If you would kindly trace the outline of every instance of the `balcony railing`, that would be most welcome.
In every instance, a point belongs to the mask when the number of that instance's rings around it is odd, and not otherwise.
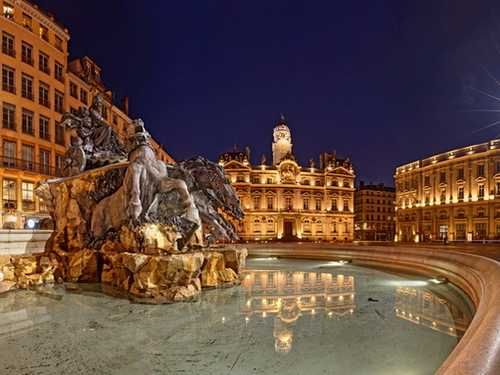
[[[0,167],[8,168],[26,171],[37,173],[44,175],[57,177],[61,176],[61,171],[56,167],[44,164],[36,163],[32,161],[13,158],[4,156],[0,156]]]

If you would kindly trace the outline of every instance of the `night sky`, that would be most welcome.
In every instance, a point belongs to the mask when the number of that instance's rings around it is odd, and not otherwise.
[[[359,1],[229,1],[45,0],[36,2],[69,28],[71,35],[71,57],[89,55],[102,67],[104,83],[119,96],[130,95],[132,116],[143,118],[149,130],[176,160],[200,154],[214,160],[221,153],[232,149],[234,144],[251,146],[253,160],[257,162],[264,151],[271,160],[272,129],[281,112],[285,114],[292,132],[295,154],[302,164],[322,151],[337,150],[337,154],[350,157],[360,180],[392,184],[393,169],[398,165],[457,147],[485,141],[500,136],[500,126],[479,130],[500,118],[500,113],[472,111],[476,109],[498,109],[500,102],[479,91],[500,96],[500,86],[492,78],[500,79],[500,2],[479,0]]]

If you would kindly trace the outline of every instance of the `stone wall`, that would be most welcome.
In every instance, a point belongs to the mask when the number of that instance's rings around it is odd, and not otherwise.
[[[44,251],[46,242],[50,236],[52,232],[51,230],[0,230],[0,255],[25,255],[37,253],[41,253]]]

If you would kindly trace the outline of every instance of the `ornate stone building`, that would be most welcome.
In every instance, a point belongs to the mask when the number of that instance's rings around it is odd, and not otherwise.
[[[249,152],[228,152],[221,155],[219,160],[238,193],[245,211],[245,220],[238,224],[238,231],[241,238],[246,241],[277,240],[352,241],[354,225],[354,171],[350,159],[341,159],[336,157],[335,153],[321,153],[319,168],[312,159],[308,168],[299,165],[292,153],[292,142],[290,130],[283,116],[274,128],[272,150],[273,156],[271,165],[267,164],[264,155],[258,165],[252,165],[249,156]]]
[[[500,140],[496,139],[485,143],[469,146],[439,154],[398,167],[395,173],[397,210],[396,239],[400,241],[421,241],[441,239],[464,241],[500,239]]]
[[[68,63],[69,31],[55,20],[53,16],[45,12],[29,1],[21,0],[2,0],[0,4],[0,32],[2,39],[2,48],[0,55],[2,82],[0,89],[0,107],[2,122],[0,129],[0,183],[2,191],[0,206],[0,228],[23,228],[35,224],[40,219],[48,216],[43,202],[34,196],[34,185],[41,180],[59,175],[68,142],[68,136],[59,122],[64,112],[90,105],[96,93],[104,94],[106,108],[103,115],[111,126],[118,130],[120,135],[126,136],[131,128],[127,100],[121,108],[113,103],[113,94],[103,84],[100,77],[100,69],[90,58],[86,57]],[[157,142],[155,148],[161,159],[167,161],[171,159]]]
[[[374,184],[365,185],[362,180],[355,193],[355,238],[358,240],[364,240],[375,241],[379,240],[390,241],[394,240],[395,226],[395,188],[384,186],[384,184],[372,185]]]

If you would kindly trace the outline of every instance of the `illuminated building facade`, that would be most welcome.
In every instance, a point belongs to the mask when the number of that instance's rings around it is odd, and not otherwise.
[[[274,127],[272,148],[273,156],[271,165],[266,164],[266,157],[262,157],[260,164],[251,165],[249,151],[241,152],[235,151],[222,154],[219,159],[238,194],[245,212],[245,219],[237,225],[239,234],[242,240],[251,241],[283,239],[288,240],[299,239],[317,241],[352,241],[354,226],[354,184],[355,174],[350,160],[337,158],[335,153],[321,153],[319,169],[311,159],[309,167],[300,167],[292,152],[292,139],[290,130],[283,116]]]
[[[479,241],[500,239],[500,139],[453,150],[398,167],[395,172],[397,213],[396,232],[398,241],[454,240],[459,241]]]
[[[106,103],[104,118],[124,137],[128,135],[131,120],[128,116],[128,100],[121,108],[113,104],[111,91],[107,90],[100,80],[100,69],[88,56],[68,63],[69,31],[55,20],[53,16],[43,11],[30,2],[23,0],[0,0],[0,30],[2,45],[0,64],[2,79],[0,90],[0,107],[2,122],[0,129],[0,184],[2,189],[0,211],[0,228],[9,229],[24,228],[48,216],[43,202],[34,195],[34,187],[38,181],[59,175],[68,142],[68,136],[59,122],[63,113],[91,104],[95,94],[103,93]],[[170,157],[156,142],[155,147],[161,160],[170,161]]]
[[[384,184],[372,185],[373,184],[366,185],[361,181],[355,193],[355,237],[357,240],[370,241],[378,241],[376,240],[391,241],[394,239],[395,227],[395,188],[384,186]]]

